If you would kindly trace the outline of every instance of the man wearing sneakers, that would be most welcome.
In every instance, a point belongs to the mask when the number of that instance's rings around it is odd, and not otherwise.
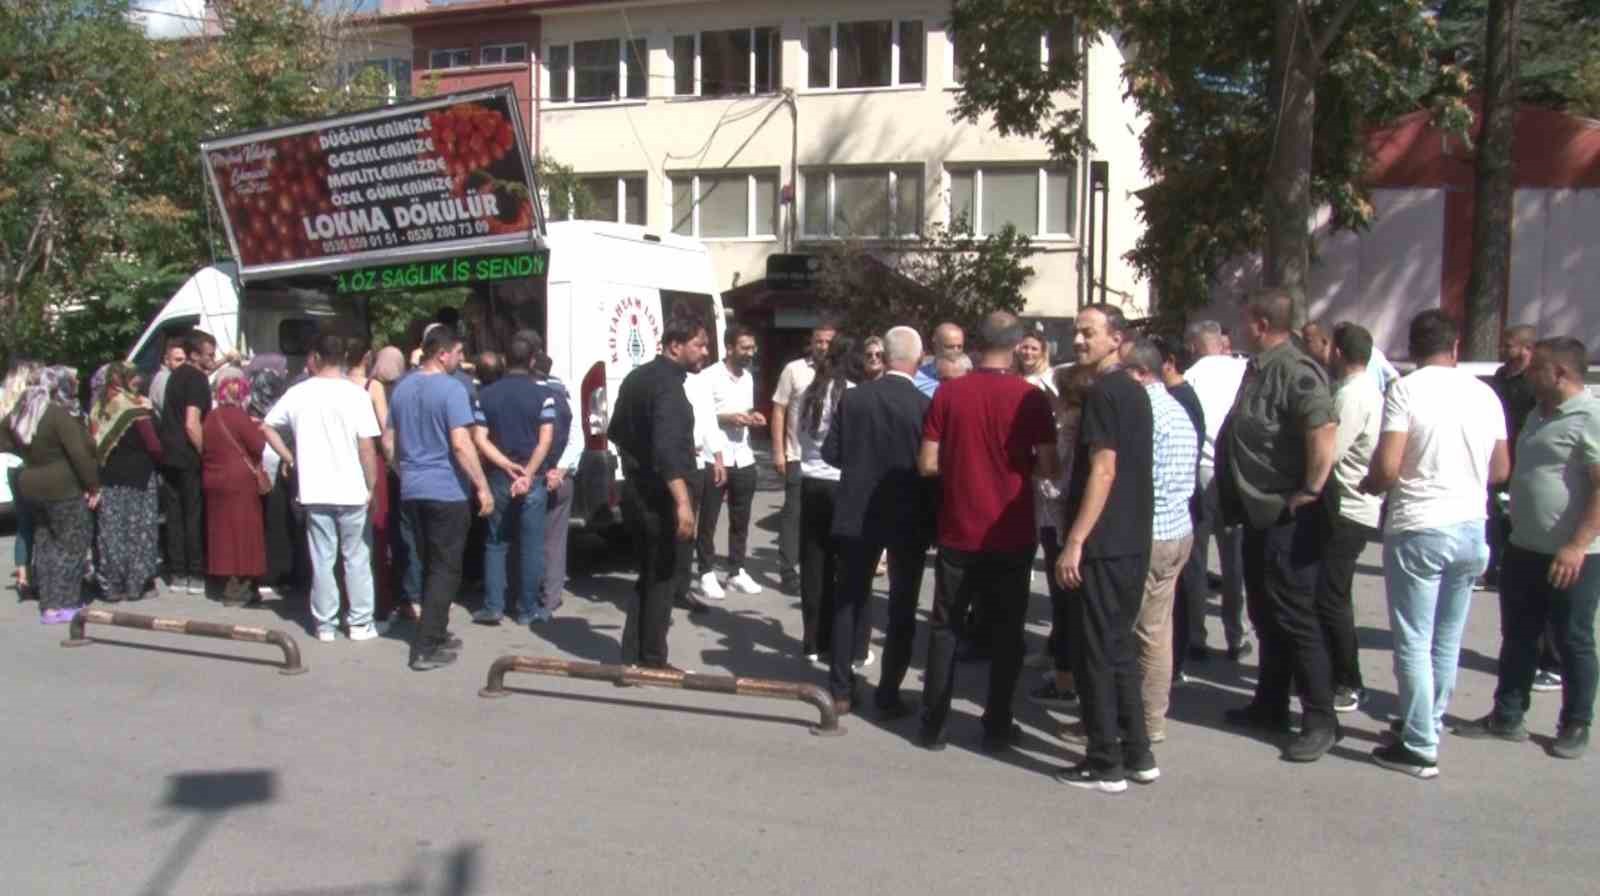
[[[729,509],[727,586],[751,596],[763,590],[744,569],[752,504],[757,485],[757,470],[749,430],[766,426],[766,418],[754,409],[754,377],[750,371],[757,349],[755,338],[747,328],[736,324],[728,328],[725,337],[725,355],[721,362],[712,364],[697,375],[710,394],[712,409],[721,432],[725,482],[721,487],[705,487],[699,508],[698,550],[702,565],[701,592],[710,599],[724,599],[725,590],[708,564],[715,555],[714,539],[725,490]]]
[[[290,388],[270,410],[261,426],[262,434],[285,464],[294,467],[300,503],[304,506],[312,571],[310,602],[318,641],[333,642],[341,603],[334,562],[342,558],[349,605],[348,634],[352,641],[366,641],[379,636],[373,624],[374,586],[367,531],[378,469],[376,440],[380,434],[373,403],[366,391],[349,380],[343,367],[344,340],[334,333],[323,333],[316,338],[307,364],[313,375]],[[292,453],[279,432],[279,427],[292,431],[294,447]]]
[[[1383,767],[1424,778],[1437,776],[1438,732],[1455,683],[1460,646],[1475,580],[1486,569],[1488,552],[1484,530],[1487,487],[1505,480],[1510,466],[1504,417],[1494,392],[1474,376],[1457,368],[1458,328],[1442,310],[1428,310],[1416,316],[1409,327],[1410,355],[1419,368],[1390,387],[1385,402],[1381,436],[1362,491],[1389,496],[1382,549],[1401,716],[1397,741],[1374,749],[1373,760]]]
[[[1550,630],[1565,673],[1562,681],[1563,703],[1551,755],[1574,760],[1586,753],[1598,679],[1594,622],[1600,595],[1600,419],[1600,402],[1586,390],[1587,351],[1583,343],[1571,338],[1553,338],[1537,343],[1527,373],[1538,400],[1520,432],[1511,484],[1511,530],[1500,577],[1502,641],[1494,709],[1488,716],[1455,728],[1458,736],[1523,741],[1529,736],[1523,722],[1534,683],[1541,635]]]

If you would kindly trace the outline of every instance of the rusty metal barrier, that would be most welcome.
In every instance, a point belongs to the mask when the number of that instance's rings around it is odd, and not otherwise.
[[[79,611],[70,622],[69,637],[61,642],[62,647],[80,647],[92,643],[85,635],[85,628],[88,623],[221,639],[274,645],[283,651],[285,664],[278,670],[281,675],[298,675],[306,672],[297,643],[287,634],[281,631],[248,626],[227,625],[186,619],[167,619],[130,613],[85,608]]]
[[[607,682],[620,686],[645,686],[799,701],[809,704],[820,712],[820,723],[810,728],[812,734],[820,736],[838,736],[844,734],[833,702],[824,690],[815,685],[775,680],[703,674],[637,666],[586,663],[550,658],[507,655],[496,659],[490,667],[485,686],[478,692],[481,698],[495,698],[507,696],[504,680],[508,671]]]

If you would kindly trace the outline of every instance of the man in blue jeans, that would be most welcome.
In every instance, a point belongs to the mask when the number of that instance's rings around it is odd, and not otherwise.
[[[371,397],[344,374],[345,340],[332,332],[317,336],[308,361],[313,375],[290,388],[269,411],[261,427],[265,439],[296,474],[299,500],[305,509],[313,577],[310,600],[317,640],[334,641],[340,603],[335,568],[336,559],[343,558],[345,584],[349,597],[348,636],[353,641],[371,640],[380,634],[372,622],[374,595],[369,531],[370,502],[376,485],[378,424]],[[294,438],[294,452],[290,452],[278,429],[289,428]],[[355,351],[365,351],[363,342]]]
[[[1585,385],[1588,352],[1582,342],[1567,337],[1539,341],[1526,371],[1538,403],[1521,426],[1511,487],[1511,530],[1500,579],[1502,642],[1493,713],[1455,729],[1458,736],[1523,741],[1529,736],[1523,722],[1538,667],[1541,635],[1548,629],[1563,665],[1563,701],[1556,738],[1548,749],[1557,758],[1578,759],[1586,752],[1600,671],[1597,667],[1594,622],[1600,595],[1600,401],[1589,394]]]
[[[1438,775],[1438,733],[1455,683],[1460,645],[1475,582],[1487,566],[1488,548],[1484,535],[1486,489],[1505,480],[1510,466],[1504,417],[1496,394],[1474,376],[1457,368],[1458,330],[1454,321],[1440,310],[1428,310],[1414,317],[1409,329],[1410,354],[1419,368],[1388,388],[1380,436],[1362,492],[1389,495],[1382,552],[1401,716],[1390,728],[1393,740],[1373,750],[1373,760],[1382,767],[1428,780]]]
[[[488,517],[496,506],[482,471],[469,430],[475,420],[467,388],[449,374],[461,366],[462,340],[446,325],[430,329],[422,348],[422,366],[398,383],[391,398],[389,424],[383,435],[387,453],[395,458],[401,485],[402,513],[410,517],[418,554],[411,562],[420,563],[423,577],[421,618],[411,650],[410,667],[420,672],[454,663],[460,643],[449,635],[447,626],[450,606],[460,587],[463,555],[471,517],[467,484],[475,491],[479,515]]]
[[[479,391],[479,408],[486,426],[474,428],[476,447],[490,467],[486,476],[496,505],[488,521],[484,551],[484,605],[472,615],[474,623],[498,626],[503,616],[507,593],[507,555],[513,544],[517,550],[517,569],[515,621],[524,626],[546,621],[551,617],[538,600],[544,572],[544,528],[548,492],[546,475],[552,463],[551,448],[557,415],[554,392],[531,375],[536,346],[528,339],[514,337],[507,351],[505,376]]]

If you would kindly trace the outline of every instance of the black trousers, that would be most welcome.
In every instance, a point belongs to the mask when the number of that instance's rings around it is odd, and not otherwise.
[[[1328,649],[1316,611],[1316,592],[1326,534],[1325,509],[1316,501],[1266,528],[1245,527],[1242,550],[1248,614],[1260,640],[1260,666],[1253,704],[1262,712],[1286,718],[1289,713],[1291,686],[1298,681],[1303,711],[1302,731],[1337,725],[1332,705],[1332,677]]]
[[[1209,590],[1205,546],[1197,539],[1179,575],[1175,588],[1173,638],[1173,676],[1175,681],[1183,674],[1195,630],[1203,633]],[[1198,533],[1204,514],[1203,502],[1197,499],[1191,503],[1191,518]]]
[[[1563,699],[1558,724],[1592,725],[1600,667],[1596,656],[1595,619],[1600,597],[1600,554],[1585,557],[1576,581],[1567,589],[1557,589],[1549,583],[1548,572],[1554,556],[1507,545],[1500,577],[1502,643],[1499,656],[1499,673],[1495,696],[1495,715],[1506,721],[1520,721],[1530,706],[1531,688],[1538,668],[1541,640],[1553,640],[1563,665]]]
[[[744,568],[747,555],[747,548],[751,511],[757,483],[757,466],[752,465],[742,468],[726,468],[727,480],[724,488],[715,488],[708,472],[699,502],[699,530],[696,543],[700,574],[713,571],[716,554],[714,539],[725,495],[730,509],[727,571],[730,575]]]
[[[1359,665],[1359,644],[1356,636],[1352,587],[1358,559],[1369,540],[1376,536],[1375,530],[1342,517],[1335,517],[1330,524],[1316,590],[1316,612],[1328,650],[1334,687],[1360,690],[1364,687]]]
[[[445,642],[450,608],[460,589],[464,554],[472,516],[469,501],[455,501],[403,500],[403,511],[411,516],[422,567],[423,582],[421,615],[412,649],[414,654],[431,652]]]
[[[1040,539],[1043,552],[1044,568],[1051,608],[1051,628],[1047,643],[1047,650],[1053,660],[1053,668],[1058,672],[1072,671],[1070,636],[1071,593],[1060,585],[1055,573],[1055,567],[1061,551],[1062,535],[1052,526],[1041,530]]]
[[[638,482],[639,477],[636,473],[624,482],[621,498],[622,518],[632,540],[639,573],[635,591],[637,597],[628,609],[621,641],[622,663],[659,667],[666,664],[668,657],[667,635],[671,622],[671,609],[681,558],[687,557],[688,542],[679,542],[676,537],[676,505],[663,482]]]
[[[788,461],[785,468],[784,502],[780,515],[779,547],[780,559],[780,574],[786,581],[795,576],[800,562],[803,492],[799,461]],[[780,446],[774,450],[785,450]]]
[[[993,653],[983,719],[984,732],[997,735],[1008,733],[1013,720],[1012,702],[1022,663],[1023,636],[1030,586],[1034,549],[1011,553],[971,553],[941,546],[938,553],[939,570],[932,613],[923,698],[922,734],[931,738],[943,738],[953,695],[957,641],[965,634],[969,610],[976,602],[984,605]]]
[[[800,571],[801,582],[803,654],[812,654],[831,650],[832,638],[831,630],[838,579],[838,545],[832,534],[835,496],[839,484],[835,481],[808,477],[803,479],[801,499],[801,534]]]
[[[867,538],[839,538],[839,577],[835,597],[831,642],[830,689],[834,697],[853,698],[854,678],[851,659],[865,653],[871,632],[870,597],[878,557],[887,549],[889,561],[889,613],[876,703],[881,707],[897,702],[901,685],[909,667],[914,643],[916,615],[927,545],[888,545],[880,533]]]
[[[696,547],[700,542],[698,536],[694,541],[678,543],[674,553],[674,597],[681,600],[688,598],[694,580]],[[703,497],[707,491],[714,491],[714,467],[706,466],[697,473],[686,478],[685,482],[691,506],[703,510]],[[699,570],[701,574],[711,571],[708,559],[702,555],[699,561]],[[707,524],[702,514],[697,521],[697,533],[704,530]],[[714,522],[710,525],[714,530]]]
[[[1086,559],[1080,565],[1083,581],[1073,605],[1076,614],[1071,628],[1075,678],[1087,740],[1085,762],[1116,774],[1130,764],[1141,768],[1151,749],[1145,721],[1141,675],[1134,632],[1143,598],[1151,557],[1146,553],[1117,557]]]
[[[203,486],[201,470],[161,467],[162,479],[168,487],[160,492],[166,503],[162,509],[166,519],[166,542],[170,576],[200,577],[206,573],[203,533]]]

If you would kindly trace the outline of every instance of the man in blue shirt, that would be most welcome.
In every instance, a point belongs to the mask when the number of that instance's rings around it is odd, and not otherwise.
[[[469,432],[474,422],[472,404],[466,388],[451,375],[461,365],[462,341],[452,329],[441,325],[431,329],[422,346],[423,365],[399,382],[391,398],[389,423],[384,435],[387,453],[395,457],[401,488],[402,514],[410,518],[424,579],[422,615],[411,650],[410,667],[420,672],[454,663],[460,643],[448,635],[447,627],[450,604],[460,585],[463,554],[471,517],[466,489],[469,482],[476,495],[479,515],[489,516],[495,506]]]
[[[942,381],[942,377],[938,374],[938,364],[940,360],[956,360],[965,354],[964,332],[960,326],[947,322],[936,326],[932,336],[932,358],[920,367],[913,378],[913,382],[922,393],[931,399]]]

